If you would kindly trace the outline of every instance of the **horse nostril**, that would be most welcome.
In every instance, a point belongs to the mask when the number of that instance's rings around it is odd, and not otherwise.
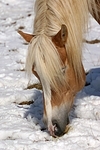
[[[54,132],[55,136],[59,136],[58,137],[63,135],[64,133],[58,124],[57,121],[54,121],[53,124],[54,128]]]

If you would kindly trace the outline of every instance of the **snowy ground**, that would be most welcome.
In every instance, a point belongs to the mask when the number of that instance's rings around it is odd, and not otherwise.
[[[89,85],[84,88],[76,97],[75,102],[70,114],[70,129],[67,134],[62,137],[55,139],[50,136],[46,131],[42,131],[41,128],[43,128],[42,117],[43,110],[42,97],[42,91],[34,88],[30,89],[26,88],[34,83],[38,83],[38,80],[33,76],[29,83],[25,75],[24,66],[25,68],[25,59],[28,45],[18,34],[16,30],[21,29],[27,32],[32,32],[33,20],[34,16],[33,11],[34,0],[5,0],[0,0],[0,150],[58,150],[56,149],[63,150],[100,150],[100,43],[96,44],[85,44],[83,51],[83,60],[84,66],[86,71],[90,71],[87,77],[87,82]],[[100,26],[91,18],[90,31],[87,35],[87,39],[90,40],[96,39],[100,39]],[[20,105],[21,103],[27,101],[34,102],[33,104],[27,105]]]

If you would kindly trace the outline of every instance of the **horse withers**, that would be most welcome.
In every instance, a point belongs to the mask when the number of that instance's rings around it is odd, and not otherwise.
[[[19,32],[29,44],[28,54],[26,60],[26,70],[30,76],[31,72],[39,79],[42,85],[43,90],[44,104],[44,113],[43,117],[46,124],[47,128],[51,135],[55,137],[63,135],[66,129],[66,127],[69,123],[68,115],[71,108],[73,104],[74,98],[78,91],[79,91],[84,87],[85,83],[85,74],[84,69],[82,63],[82,51],[83,37],[88,21],[89,9],[92,13],[92,6],[96,9],[94,0],[51,0],[36,0],[35,5],[35,10],[34,29],[33,34],[27,34],[20,31]]]

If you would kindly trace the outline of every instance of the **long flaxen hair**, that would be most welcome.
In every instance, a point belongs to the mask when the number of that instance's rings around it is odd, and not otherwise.
[[[94,6],[95,9],[95,1],[93,0],[36,0],[35,7],[35,12],[34,29],[33,34],[34,36],[30,43],[27,57],[26,62],[26,69],[29,75],[30,74],[32,73],[32,67],[34,67],[40,78],[43,88],[46,93],[50,92],[50,88],[56,90],[57,90],[59,84],[64,85],[65,83],[65,78],[62,72],[64,71],[62,69],[64,64],[61,60],[57,50],[51,39],[52,37],[56,35],[61,28],[62,24],[66,25],[68,32],[68,37],[67,41],[65,45],[67,56],[68,62],[73,69],[75,74],[76,79],[79,83],[82,79],[82,65],[81,67],[82,61],[82,51],[83,37],[84,33],[86,30],[88,22],[89,14],[89,9],[92,13],[92,7]]]

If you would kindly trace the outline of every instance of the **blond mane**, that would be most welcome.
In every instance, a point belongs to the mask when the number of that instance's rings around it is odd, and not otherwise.
[[[66,44],[65,45],[68,57],[68,61],[71,67],[73,67],[75,74],[75,76],[78,82],[81,81],[82,77],[82,68],[81,63],[82,65],[82,58],[81,60],[82,55],[82,51],[83,37],[85,31],[87,27],[89,15],[89,11],[90,9],[92,13],[92,5],[93,7],[93,4],[95,9],[95,4],[94,0],[36,0],[35,7],[35,15],[34,26],[34,30],[33,34],[35,35],[29,46],[28,55],[27,54],[26,65],[26,69],[30,75],[32,72],[32,67],[34,66],[40,78],[43,85],[44,85],[45,89],[49,86],[48,85],[55,89],[57,88],[58,81],[63,84],[65,80],[64,76],[62,72],[62,62],[56,49],[51,40],[51,37],[57,34],[57,32],[61,29],[61,25],[64,24],[67,26],[68,32],[68,39]]]

